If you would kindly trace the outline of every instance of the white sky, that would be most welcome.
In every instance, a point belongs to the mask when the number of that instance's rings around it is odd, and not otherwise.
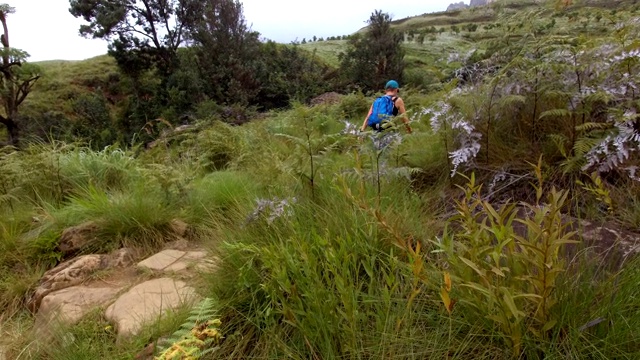
[[[241,0],[244,5],[244,15],[252,29],[261,33],[262,37],[281,42],[288,42],[314,36],[323,37],[350,34],[363,27],[370,14],[377,8],[389,13],[396,19],[443,10],[451,3],[459,0],[305,0]],[[31,56],[30,61],[61,59],[68,60],[81,60],[106,53],[107,45],[105,41],[82,38],[77,31],[83,20],[74,18],[68,11],[69,0],[0,0],[15,8],[17,12],[8,16],[8,23],[11,46],[27,51]]]

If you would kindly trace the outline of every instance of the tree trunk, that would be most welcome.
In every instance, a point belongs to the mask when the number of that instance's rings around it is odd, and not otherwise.
[[[18,147],[19,143],[19,128],[16,122],[11,119],[9,119],[9,121],[6,125],[8,136],[8,141],[9,145],[11,145],[15,147]]]
[[[6,14],[0,11],[0,21],[2,25],[3,34],[0,38],[4,50],[2,58],[2,72],[4,89],[2,89],[6,94],[3,98],[4,107],[6,112],[6,118],[2,118],[1,121],[6,127],[8,135],[8,144],[16,146],[19,140],[17,125],[15,122],[16,109],[15,102],[15,89],[13,81],[13,75],[11,71],[12,64],[9,55],[10,46],[8,29],[6,21]]]
[[[0,115],[0,123],[6,127],[8,136],[8,144],[18,147],[20,138],[18,121],[18,109],[21,104],[26,98],[35,83],[39,78],[39,75],[34,74],[30,77],[22,78],[13,71],[14,67],[20,67],[23,59],[19,56],[12,55],[12,51],[9,40],[9,34],[6,20],[7,14],[13,13],[13,7],[0,11],[0,20],[2,33],[0,37],[0,43],[3,49],[0,67],[0,102],[4,110],[5,115]]]

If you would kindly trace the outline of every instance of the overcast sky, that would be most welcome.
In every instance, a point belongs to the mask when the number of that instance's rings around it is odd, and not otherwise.
[[[448,4],[459,0],[339,0],[242,0],[245,18],[252,29],[261,33],[263,37],[280,42],[288,42],[314,36],[323,37],[350,34],[363,27],[372,11],[379,9],[389,13],[396,19],[438,11],[444,11]],[[77,32],[82,21],[73,17],[68,11],[69,0],[0,0],[15,8],[17,12],[8,16],[8,23],[11,46],[27,51],[31,56],[30,61],[61,59],[68,60],[80,60],[106,53],[107,49],[106,41],[82,38]]]

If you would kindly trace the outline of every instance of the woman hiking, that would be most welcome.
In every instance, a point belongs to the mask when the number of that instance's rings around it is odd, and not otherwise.
[[[386,129],[392,126],[392,118],[400,114],[408,132],[408,133],[412,133],[406,113],[404,102],[398,95],[399,91],[399,86],[398,82],[394,80],[389,80],[385,86],[385,95],[377,98],[372,105],[362,125],[361,130],[365,131],[368,126],[377,132],[381,132]]]

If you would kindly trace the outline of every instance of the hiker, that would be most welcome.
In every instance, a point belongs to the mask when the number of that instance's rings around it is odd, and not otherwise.
[[[372,105],[362,125],[361,130],[365,131],[368,125],[376,132],[381,132],[392,125],[392,118],[398,114],[402,115],[402,120],[409,134],[412,132],[406,113],[404,102],[398,95],[399,91],[399,86],[398,82],[394,80],[389,80],[385,86],[385,95],[377,98]]]

